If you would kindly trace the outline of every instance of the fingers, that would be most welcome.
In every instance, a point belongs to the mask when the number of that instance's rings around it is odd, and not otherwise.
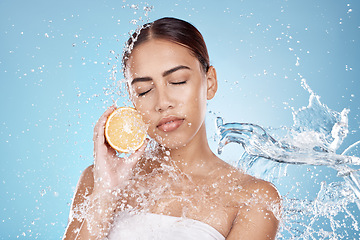
[[[105,111],[99,119],[94,128],[94,134],[93,138],[94,144],[94,160],[95,160],[94,164],[97,165],[97,159],[102,158],[107,154],[110,147],[106,144],[105,138],[105,134],[104,130],[106,121],[108,117],[116,108],[115,106],[111,106]]]
[[[104,131],[105,126],[107,119],[112,112],[117,108],[113,105],[114,106],[109,107],[102,115],[97,122],[94,128],[94,132],[93,141],[96,142],[103,143],[105,142]]]
[[[129,159],[132,159],[130,160],[136,163],[141,157],[144,154],[145,150],[145,149],[149,141],[149,139],[145,139],[145,140],[142,146],[132,154],[129,157]]]

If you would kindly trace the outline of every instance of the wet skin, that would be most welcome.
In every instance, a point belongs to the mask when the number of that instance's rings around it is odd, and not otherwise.
[[[125,175],[130,180],[127,185],[122,185],[120,181],[111,181],[118,175],[123,175],[122,168],[112,171],[113,176],[109,180],[113,188],[120,184],[119,197],[117,207],[114,212],[118,211],[129,206],[155,213],[176,216],[183,216],[204,222],[215,228],[228,239],[274,239],[277,231],[278,220],[270,208],[275,204],[279,208],[279,196],[276,190],[270,183],[251,177],[234,168],[214,155],[210,149],[207,141],[205,125],[206,102],[214,97],[217,89],[217,81],[215,69],[211,66],[207,74],[203,71],[198,60],[194,57],[188,49],[178,44],[163,40],[152,39],[136,47],[133,51],[127,64],[126,75],[131,99],[135,107],[143,116],[144,121],[148,124],[148,133],[161,147],[153,152],[153,156],[149,158],[144,155],[140,158],[136,158],[135,164],[128,168],[130,173]],[[84,201],[84,195],[96,196],[110,188],[104,185],[94,182],[94,175],[101,175],[99,168],[90,166],[84,172],[79,182],[73,205],[73,209]],[[100,145],[99,149],[109,148],[104,140],[94,139],[95,143]],[[74,221],[73,225],[69,225],[68,231],[70,236],[75,228],[83,223]],[[94,132],[101,135],[101,120]],[[112,111],[108,110],[101,118],[106,118]],[[99,163],[103,160],[99,158],[94,163]],[[137,200],[140,195],[141,201]]]
[[[143,116],[145,122],[149,124],[149,135],[162,145],[171,149],[180,148],[193,142],[197,145],[204,142],[203,138],[199,143],[199,137],[203,137],[204,127],[205,129],[204,121],[206,110],[206,101],[214,96],[216,89],[216,82],[214,69],[212,69],[206,74],[202,71],[199,61],[191,55],[188,49],[177,44],[162,40],[152,40],[141,45],[134,49],[128,62],[128,66],[126,74],[130,91],[131,99],[135,107]]]

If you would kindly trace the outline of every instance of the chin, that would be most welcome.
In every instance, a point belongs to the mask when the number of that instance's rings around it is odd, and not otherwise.
[[[173,139],[169,137],[164,138],[164,137],[159,136],[155,136],[154,138],[155,140],[159,145],[168,149],[178,149],[183,147],[186,146],[186,141],[185,141],[178,139]]]

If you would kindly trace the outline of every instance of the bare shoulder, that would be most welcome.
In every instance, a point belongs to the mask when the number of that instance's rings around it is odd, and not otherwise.
[[[92,192],[94,183],[93,174],[93,165],[90,165],[83,171],[81,175],[77,184],[76,188],[72,202],[69,217],[69,222],[63,238],[64,239],[75,239],[77,232],[80,227],[82,222],[80,220],[77,216],[81,216],[81,213],[79,209],[81,209],[81,205],[85,202],[87,196],[89,196]]]
[[[237,213],[227,239],[275,239],[279,222],[280,206],[281,198],[275,186],[271,183],[257,178],[247,174],[229,165],[228,166],[224,165],[223,172],[227,177],[226,181],[232,185],[232,200],[235,204]]]
[[[92,193],[94,183],[93,174],[93,165],[90,165],[83,171],[81,175],[77,184],[76,188],[72,202],[71,207],[69,219],[69,222],[73,217],[73,215],[77,213],[76,212],[77,207],[85,201],[86,197]]]
[[[280,196],[278,191],[275,186],[271,183],[267,181],[260,179],[254,177],[246,174],[246,180],[244,183],[244,187],[247,192],[260,199],[265,203],[273,202],[277,202],[280,200]]]
[[[234,194],[243,201],[245,200],[244,198],[254,197],[260,198],[264,201],[280,201],[280,196],[275,186],[271,183],[267,181],[257,178],[246,173],[236,168],[223,161],[221,169],[223,169],[217,173],[222,176],[222,179],[225,179],[227,184],[231,185],[232,189],[237,189],[238,194]]]
[[[79,179],[76,189],[74,200],[81,200],[76,198],[82,198],[87,196],[91,194],[93,189],[94,184],[93,171],[93,165],[90,165],[83,171]]]

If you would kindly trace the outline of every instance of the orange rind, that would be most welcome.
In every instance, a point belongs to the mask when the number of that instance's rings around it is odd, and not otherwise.
[[[146,125],[143,121],[141,115],[134,108],[130,107],[121,107],[113,111],[108,118],[105,125],[105,136],[107,141],[111,147],[120,152],[127,153],[139,149],[142,145],[147,135],[147,129]]]

